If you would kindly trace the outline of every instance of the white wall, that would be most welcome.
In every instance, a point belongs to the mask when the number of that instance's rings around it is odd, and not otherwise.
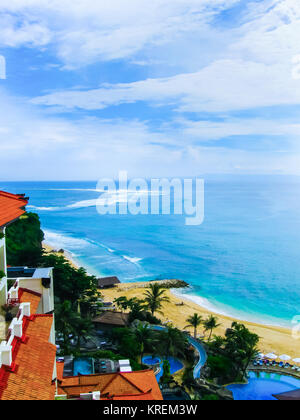
[[[54,298],[53,275],[53,270],[49,269],[47,273],[47,277],[50,276],[51,283],[50,288],[43,287],[41,278],[19,278],[19,287],[31,290],[38,293],[42,295],[41,302],[36,313],[41,314],[45,314],[54,311]],[[40,270],[36,270],[37,273]]]
[[[6,253],[5,238],[1,238],[3,239],[0,239],[0,271],[2,271],[5,273],[7,272],[6,257]],[[0,280],[0,306],[6,304],[7,300],[7,280],[8,279],[4,278]],[[1,234],[5,234],[5,228],[0,228],[0,232]]]
[[[7,272],[6,255],[5,237],[2,239],[0,239],[0,270],[4,272],[5,273]],[[0,234],[5,234],[5,228],[0,228]]]

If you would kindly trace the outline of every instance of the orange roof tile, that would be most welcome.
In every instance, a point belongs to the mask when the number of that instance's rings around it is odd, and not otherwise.
[[[22,288],[18,289],[20,290],[19,295],[20,303],[30,303],[30,312],[32,315],[36,314],[38,307],[40,303],[41,297],[42,295],[26,289]]]
[[[53,344],[49,343],[49,339],[53,320],[53,315],[35,315],[28,319],[27,318],[24,326],[25,342],[15,338],[16,342],[16,348],[14,352],[14,362],[16,365],[16,369],[13,373],[3,366],[0,370],[0,399],[5,400],[53,400],[55,395],[55,387],[52,383],[53,372],[55,364],[56,348]]]
[[[0,190],[0,227],[3,227],[17,219],[25,213],[24,207],[28,204],[28,200],[23,195],[19,195],[11,194]]]
[[[57,362],[56,365],[57,375],[57,379],[61,381],[62,381],[63,377],[64,366],[64,362]]]
[[[163,400],[162,395],[155,376],[153,370],[145,370],[147,371],[142,371],[126,373],[120,373],[93,375],[87,375],[63,378],[58,387],[58,393],[62,395],[66,395],[70,397],[79,396],[80,394],[100,391],[102,395],[101,399],[136,400],[142,399],[157,400]]]

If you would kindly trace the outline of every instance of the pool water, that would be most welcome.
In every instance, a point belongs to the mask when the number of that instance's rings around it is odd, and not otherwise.
[[[153,366],[159,364],[161,368],[160,372],[156,375],[156,378],[158,383],[163,375],[163,362],[161,358],[155,357],[147,356],[143,358],[143,363],[147,365]],[[172,375],[179,371],[183,369],[184,367],[183,363],[179,360],[173,357],[167,357],[169,358],[163,360],[168,360],[170,364],[170,370]]]
[[[228,389],[232,391],[234,396],[234,400],[277,400],[272,396],[278,394],[287,392],[295,390],[300,388],[300,380],[289,376],[276,374],[269,374],[264,372],[260,373],[250,372],[249,384],[243,385],[234,385],[228,386]]]
[[[143,358],[143,362],[144,364],[153,366],[161,363],[161,359],[157,357],[154,357],[148,356]]]
[[[92,358],[75,358],[73,364],[73,376],[78,376],[79,374],[84,375],[89,375],[94,373],[93,365],[93,361]]]

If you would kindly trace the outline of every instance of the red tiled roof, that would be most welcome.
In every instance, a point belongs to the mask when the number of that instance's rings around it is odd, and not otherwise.
[[[42,295],[38,293],[28,290],[29,289],[20,288],[19,291],[19,295],[20,303],[30,303],[30,312],[32,315],[36,314],[41,298]]]
[[[50,343],[49,340],[53,319],[53,315],[34,315],[29,318],[25,318],[23,329],[24,335],[22,339],[15,338],[13,342],[13,360],[15,367],[13,372],[3,365],[0,371],[0,400],[54,400],[55,392],[55,387],[52,383],[53,372],[55,363],[56,350],[56,346]]]
[[[28,200],[23,195],[19,195],[11,194],[0,190],[0,227],[3,227],[17,219],[25,213],[24,207],[28,204]]]
[[[147,371],[142,371],[126,373],[120,373],[93,375],[88,375],[64,378],[59,382],[58,389],[58,394],[70,397],[76,397],[81,394],[101,391],[101,400],[163,400],[162,395],[155,376],[153,370],[145,370]]]

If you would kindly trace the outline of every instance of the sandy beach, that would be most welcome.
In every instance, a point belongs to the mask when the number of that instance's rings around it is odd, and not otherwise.
[[[230,327],[233,321],[237,321],[246,325],[249,329],[260,337],[260,351],[265,354],[273,352],[278,355],[287,354],[293,358],[300,357],[300,342],[292,337],[292,330],[285,328],[258,324],[246,321],[242,321],[223,315],[215,314],[219,321],[220,327],[216,329],[214,333],[218,335],[224,335],[226,329]],[[166,293],[170,300],[170,303],[164,303],[163,308],[164,316],[156,315],[164,322],[171,321],[173,325],[183,330],[187,324],[186,319],[191,315],[197,313],[206,319],[212,312],[189,300],[178,297],[171,290],[167,290]],[[129,298],[136,297],[142,299],[147,283],[123,283],[112,289],[100,290],[106,301],[112,301],[116,298],[122,296]],[[199,334],[204,334],[200,326]]]
[[[43,248],[45,253],[48,254],[54,254],[58,256],[63,256],[69,262],[71,266],[75,268],[79,268],[79,266],[75,260],[73,258],[71,253],[66,250],[63,251],[65,252],[58,252],[59,250],[54,248],[54,247],[44,242],[43,243]]]
[[[300,358],[300,341],[293,338],[291,329],[281,327],[265,325],[242,320],[242,321],[229,316],[221,315],[215,313],[186,298],[175,296],[176,290],[169,289],[165,292],[171,301],[168,303],[164,303],[163,310],[165,316],[157,315],[163,322],[170,322],[179,329],[184,329],[187,323],[186,320],[192,314],[197,313],[205,318],[212,314],[218,317],[220,326],[213,332],[217,335],[224,335],[226,329],[230,327],[233,321],[241,322],[260,337],[260,342],[259,347],[261,352],[265,354],[272,352],[278,355],[287,354],[294,358]],[[149,283],[123,283],[112,289],[100,290],[106,302],[111,302],[116,298],[122,296],[129,298],[135,297],[142,299],[146,288]],[[55,253],[56,255],[63,256],[68,260],[73,267],[78,268],[78,264],[72,259],[72,254],[65,250],[64,253],[60,253],[47,243],[43,243],[44,250],[49,253]],[[199,334],[203,335],[203,331],[200,326]],[[193,329],[190,329],[191,334]]]

